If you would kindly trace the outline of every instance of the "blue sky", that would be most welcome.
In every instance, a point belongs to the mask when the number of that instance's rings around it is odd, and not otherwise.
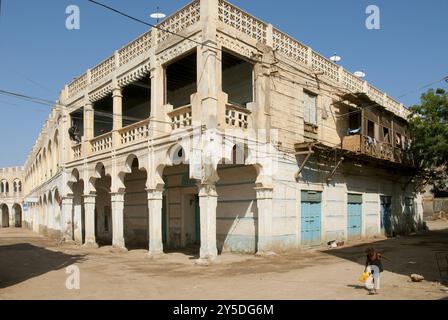
[[[235,0],[231,2],[261,19],[270,23],[326,56],[331,56],[335,51],[344,58],[340,64],[350,71],[364,69],[369,82],[395,98],[409,92],[399,100],[407,105],[416,104],[422,91],[417,89],[448,75],[448,21],[445,16],[448,11],[448,0],[409,0],[346,0],[342,1],[324,0]],[[39,97],[56,100],[63,85],[110,55],[117,49],[147,30],[146,26],[132,21],[83,0],[2,0],[2,10],[0,20],[0,89],[20,92]],[[23,164],[51,108],[0,95],[0,167]],[[139,18],[152,22],[148,15],[158,6],[168,15],[190,1],[182,0],[99,0]],[[78,5],[81,13],[81,30],[68,31],[65,27],[65,8],[72,4]],[[372,3],[381,9],[381,30],[369,30],[365,28],[366,7]],[[446,87],[446,82],[438,85]]]

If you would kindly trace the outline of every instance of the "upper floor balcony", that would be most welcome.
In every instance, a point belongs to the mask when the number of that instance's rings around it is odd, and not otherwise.
[[[64,90],[65,102],[69,106],[71,119],[78,129],[78,141],[70,149],[69,162],[89,156],[100,154],[142,143],[153,137],[168,135],[177,130],[187,129],[196,124],[202,125],[212,117],[202,114],[216,107],[216,126],[221,129],[232,128],[247,130],[258,126],[257,105],[262,89],[262,72],[255,69],[264,63],[262,58],[256,58],[263,46],[275,49],[275,57],[303,67],[327,81],[337,83],[337,87],[348,93],[363,93],[370,99],[398,118],[405,119],[409,113],[405,107],[379,90],[283,32],[223,0],[195,0],[135,40],[118,50],[114,54],[67,85]],[[373,150],[364,147],[370,135],[363,133],[357,138],[350,137],[344,138],[343,147],[356,144],[353,140],[359,140],[358,146],[352,148],[358,152],[375,154],[388,159],[402,158],[400,149],[391,139],[390,143],[393,153],[388,149],[387,142],[380,141],[378,137],[374,137],[377,144]],[[199,45],[205,41],[207,36],[212,38],[211,47]],[[314,138],[316,129],[310,126],[307,132]],[[212,64],[203,53],[208,50],[210,57],[215,57]],[[208,110],[202,106],[208,98],[211,106]],[[215,21],[216,25],[209,23]]]
[[[385,161],[408,166],[413,166],[413,160],[409,150],[411,143],[409,131],[406,121],[396,116],[380,105],[375,105],[374,101],[370,100],[364,95],[348,98],[359,107],[345,107],[345,112],[338,123],[340,127],[342,135],[342,150],[347,151],[359,156],[366,156],[372,159],[385,160]]]
[[[194,126],[202,126],[209,118],[204,119],[204,93],[200,93],[201,77],[204,71],[203,66],[198,66],[198,53],[196,49],[192,49],[177,60],[167,63],[161,67],[159,77],[152,77],[148,74],[143,74],[141,78],[125,83],[113,89],[112,92],[99,95],[90,95],[88,101],[81,107],[76,109],[69,114],[72,126],[70,132],[72,143],[70,161],[75,161],[88,156],[101,154],[138,144],[147,143],[149,138],[159,138],[190,129]],[[216,114],[217,128],[225,130],[230,129],[248,130],[252,127],[252,111],[255,107],[254,82],[254,63],[228,50],[220,54],[221,67],[219,71],[212,70],[221,76],[218,87],[218,98],[211,103],[216,103]]]

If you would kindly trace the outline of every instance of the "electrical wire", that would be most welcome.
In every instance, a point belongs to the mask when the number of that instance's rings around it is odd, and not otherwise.
[[[155,25],[130,15],[124,12],[109,6],[97,1],[93,0],[87,0],[87,1],[97,5],[114,12],[125,17],[137,22],[141,23],[145,25],[170,34],[173,35],[177,36],[182,39],[190,41],[202,46],[208,47],[215,50],[222,51],[222,49],[216,47],[205,43],[204,42],[200,42],[190,38],[191,37],[184,36],[174,32],[167,29],[162,28],[158,25]]]

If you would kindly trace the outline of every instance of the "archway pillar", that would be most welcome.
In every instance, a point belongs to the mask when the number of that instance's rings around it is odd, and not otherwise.
[[[11,207],[12,208],[8,208],[9,216],[9,227],[11,228],[15,228],[15,209],[13,204]]]
[[[256,194],[258,213],[258,227],[257,250],[257,255],[264,255],[271,254],[272,246],[272,222],[273,200],[273,187],[255,187]]]
[[[121,249],[126,250],[124,238],[124,218],[123,214],[124,210],[124,192],[115,192],[111,194],[111,199],[112,221],[112,229],[113,233],[112,242],[113,246]]]
[[[216,214],[218,195],[216,189],[216,185],[211,183],[205,184],[198,184],[199,192],[200,221],[200,235],[201,239],[200,252],[200,257],[198,263],[213,261],[217,258],[216,229]]]
[[[147,189],[148,210],[149,216],[149,256],[158,256],[163,254],[162,229],[162,215],[163,193],[163,188],[158,188],[156,189]]]
[[[95,231],[95,213],[96,199],[96,195],[89,194],[91,195],[84,195],[85,220],[85,246],[94,247],[98,247],[96,242]]]
[[[63,197],[61,207],[61,224],[62,240],[66,242],[70,242],[74,240],[73,229],[73,221],[72,217],[73,211],[73,203],[74,197],[70,195],[71,196],[67,196]]]

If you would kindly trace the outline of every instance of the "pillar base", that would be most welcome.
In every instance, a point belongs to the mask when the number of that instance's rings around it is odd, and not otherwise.
[[[73,245],[76,244],[75,241],[69,238],[62,238],[60,241],[61,244]]]
[[[128,250],[125,246],[117,245],[112,245],[113,249],[114,249],[120,252],[128,252]]]
[[[95,242],[87,242],[83,244],[82,247],[86,248],[90,248],[95,249],[99,248],[99,245]]]
[[[211,257],[207,258],[200,258],[195,261],[195,265],[204,266],[208,266],[210,265],[219,263],[220,261],[218,257]]]
[[[150,259],[159,259],[164,257],[165,255],[166,254],[162,251],[150,251],[147,253],[147,257]]]

